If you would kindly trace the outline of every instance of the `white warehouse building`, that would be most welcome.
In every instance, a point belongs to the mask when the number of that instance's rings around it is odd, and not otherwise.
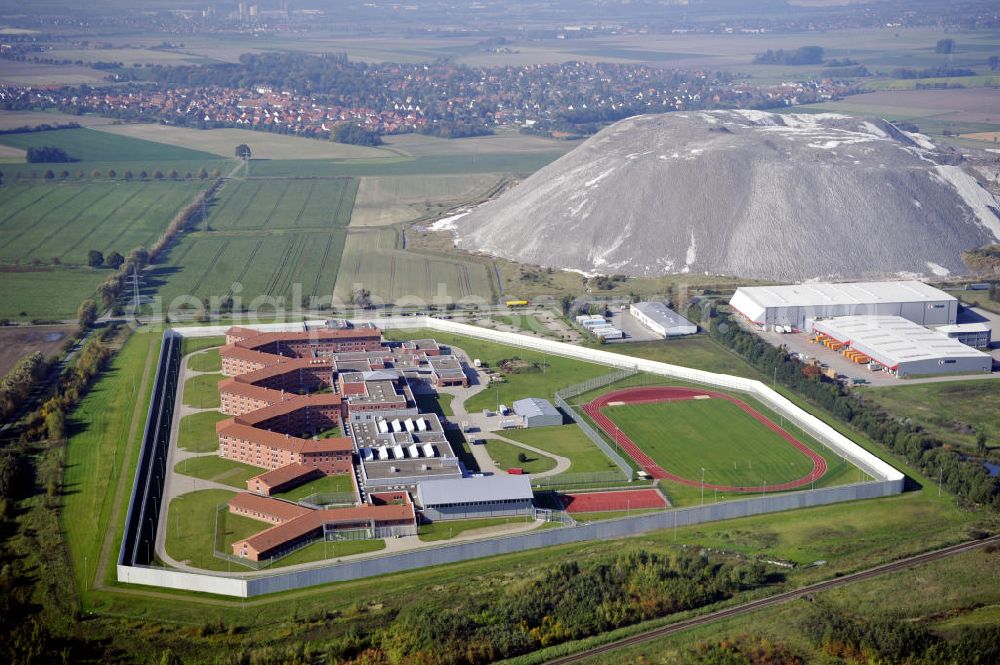
[[[693,323],[661,302],[639,302],[630,304],[629,312],[634,317],[645,327],[664,338],[694,334],[697,333],[697,326]]]
[[[815,283],[775,286],[739,287],[730,301],[731,307],[752,323],[761,327],[788,326],[801,330],[809,330],[812,320],[848,316],[898,316],[924,326],[937,326],[957,323],[958,299],[918,280],[900,281],[853,283]]]
[[[814,331],[828,336],[863,354],[888,371],[900,377],[919,375],[971,373],[989,373],[992,368],[992,356],[976,350],[942,333],[925,328],[909,320],[896,316],[845,316],[815,322]]]

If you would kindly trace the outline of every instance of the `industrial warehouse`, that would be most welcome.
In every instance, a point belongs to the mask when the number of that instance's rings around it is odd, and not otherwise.
[[[981,322],[958,324],[959,301],[952,296],[921,281],[905,281],[831,284],[810,284],[739,288],[729,302],[733,310],[751,329],[761,333],[807,333],[811,340],[838,353],[852,363],[899,378],[947,374],[988,373],[992,372],[992,356],[974,349],[990,347],[991,327]],[[831,378],[840,378],[839,370],[823,364],[824,372]],[[869,380],[845,374],[845,379],[864,384]],[[771,338],[771,344],[785,346],[789,343]],[[814,355],[799,347],[803,359]],[[819,357],[810,359],[811,364],[820,364]],[[842,365],[840,371],[851,372]]]
[[[854,283],[813,283],[793,285],[742,287],[738,288],[729,303],[732,308],[753,325],[766,329],[788,326],[793,329],[807,331],[811,329],[810,321],[845,316],[898,316],[923,326],[956,324],[959,300],[938,289],[916,280]]]
[[[247,480],[247,491],[228,502],[229,512],[271,525],[258,533],[231,544],[234,555],[254,562],[279,557],[320,537],[330,540],[382,539],[416,534],[419,508],[426,519],[454,519],[467,514],[502,515],[532,514],[534,507],[530,484],[525,479],[486,477],[468,478],[436,414],[419,411],[413,389],[425,392],[444,386],[468,386],[463,363],[431,338],[395,343],[384,343],[379,329],[369,325],[353,326],[344,322],[328,322],[327,326],[294,332],[264,333],[245,328],[229,328],[220,355],[224,379],[218,383],[222,412],[232,417],[216,423],[219,457],[268,470]],[[309,507],[270,496],[332,473],[351,476],[354,489],[352,505]],[[432,497],[433,507],[420,502],[422,496]],[[419,498],[416,507],[410,494]]]
[[[944,373],[989,373],[992,368],[992,357],[934,330],[930,330],[901,317],[889,316],[843,316],[814,322],[813,330],[820,340],[833,340],[832,348],[854,356],[855,362],[868,364],[871,369],[889,372],[901,378]]]

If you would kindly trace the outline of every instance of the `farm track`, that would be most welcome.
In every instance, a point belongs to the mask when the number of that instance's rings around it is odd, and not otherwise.
[[[324,249],[321,266],[325,267],[327,263],[334,237],[333,234],[330,234]],[[320,286],[324,270],[321,268],[316,275],[312,289],[312,294],[320,294]]]
[[[199,292],[208,274],[219,260],[228,246],[229,242],[227,241],[222,243],[211,261],[207,265],[191,290],[191,295]]]
[[[556,658],[546,661],[546,665],[567,665],[581,662],[628,647],[633,646],[759,610],[783,604],[824,591],[912,568],[917,566],[973,551],[991,544],[1000,543],[1000,536],[994,536],[987,539],[967,542],[885,564],[830,580],[820,582],[697,617],[649,630],[630,637],[573,654]]]
[[[312,198],[315,188],[315,183],[310,183],[305,200],[299,210],[294,221],[291,224],[298,229],[300,219],[301,219],[305,211],[308,207]]]
[[[248,209],[257,197],[261,190],[261,188],[256,188],[251,196],[249,196],[240,211],[235,217],[234,219],[236,223],[245,218]],[[236,190],[241,189],[241,187],[237,187]],[[217,212],[221,213],[221,209]],[[237,195],[234,192],[233,196]]]
[[[269,224],[273,217],[274,218],[277,211],[290,186],[290,183],[285,183],[280,194],[276,197],[273,205],[270,211],[263,219],[260,225],[254,228],[265,229]],[[304,207],[300,207],[299,214],[300,216]]]
[[[254,258],[263,244],[264,240],[259,240],[254,246],[249,255],[247,256],[246,261],[238,277],[234,282],[242,284],[247,273],[254,262]],[[227,295],[232,295],[232,283],[227,291]]]

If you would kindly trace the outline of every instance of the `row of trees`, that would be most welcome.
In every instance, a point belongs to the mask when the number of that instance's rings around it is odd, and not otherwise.
[[[217,168],[210,171],[203,168],[193,174],[189,171],[181,175],[176,169],[172,169],[165,173],[160,170],[153,170],[151,174],[145,170],[140,170],[137,174],[129,168],[120,173],[114,169],[110,169],[106,173],[97,169],[92,170],[89,175],[93,178],[100,178],[119,179],[127,181],[136,180],[187,180],[217,178],[221,176],[221,170]],[[32,171],[27,173],[19,170],[13,172],[14,180],[30,179],[35,180],[41,178],[46,180],[67,179],[71,177],[82,179],[88,175],[82,168],[71,173],[68,169],[58,170],[48,169],[43,172]],[[0,185],[5,182],[5,175],[0,171]]]
[[[791,359],[785,351],[742,329],[729,315],[712,309],[710,333],[715,338],[744,357],[766,376],[771,376],[895,453],[900,455],[927,476],[940,479],[944,486],[965,505],[978,505],[1000,513],[1000,479],[991,477],[978,460],[969,459],[945,446],[942,441],[923,430],[919,423],[896,417],[879,406],[848,390],[838,383],[827,380],[814,368]]]

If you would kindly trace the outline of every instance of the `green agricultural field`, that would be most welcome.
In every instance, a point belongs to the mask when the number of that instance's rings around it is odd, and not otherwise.
[[[71,157],[81,162],[133,162],[148,161],[151,168],[160,168],[159,161],[219,161],[219,157],[213,154],[130,137],[116,135],[87,128],[75,128],[41,132],[21,133],[0,135],[0,144],[26,150],[31,147],[54,146],[62,149]],[[35,164],[35,168],[76,168],[78,164]]]
[[[262,296],[284,300],[284,307],[298,306],[290,300],[297,296],[331,296],[334,286],[357,188],[357,180],[346,178],[328,181],[296,181],[292,180],[231,182],[224,187],[208,218],[208,228],[185,236],[170,252],[165,262],[153,270],[148,286],[157,289],[165,304],[197,306],[203,297],[231,295],[240,298],[244,306],[269,306],[253,300]]]
[[[427,542],[432,542],[449,540],[464,533],[469,536],[472,531],[484,530],[484,535],[494,528],[511,524],[523,524],[533,521],[530,517],[524,516],[491,518],[460,520],[449,520],[421,525],[419,529],[419,540]]]
[[[193,355],[188,361],[188,368],[194,371],[219,373],[221,370],[221,359],[218,349],[213,349]]]
[[[185,383],[183,391],[183,404],[194,408],[215,409],[220,407],[221,401],[218,389],[218,382],[225,378],[220,374],[203,374],[189,378]]]
[[[231,486],[242,490],[246,490],[246,481],[265,472],[265,469],[222,458],[215,455],[208,455],[204,456],[194,457],[178,462],[174,468],[175,472],[185,475]]]
[[[205,411],[182,417],[180,421],[177,444],[179,448],[192,452],[212,452],[218,450],[218,438],[215,428],[216,423],[230,417],[217,411]]]
[[[75,319],[79,304],[86,299],[95,297],[97,287],[107,276],[106,271],[87,268],[15,267],[6,266],[0,269],[0,277],[4,288],[0,290],[0,318],[28,320],[35,319]]]
[[[350,221],[358,185],[357,180],[349,178],[321,181],[276,180],[272,181],[234,181],[226,184],[213,207],[208,223],[212,231],[246,232],[251,231],[304,230],[327,231],[346,228]]]
[[[448,298],[452,300],[473,297],[489,301],[494,300],[497,289],[494,275],[486,264],[474,261],[401,249],[398,233],[393,228],[349,233],[334,292],[338,298],[346,302],[357,285],[370,291],[374,302],[393,303],[400,305],[410,303],[420,304],[430,302],[435,298]]]
[[[504,436],[551,453],[571,459],[571,465],[567,473],[589,473],[613,471],[619,468],[591,442],[576,424],[553,427],[544,427],[505,431]]]
[[[47,265],[56,257],[62,264],[86,265],[88,250],[98,250],[107,255],[114,251],[124,255],[137,246],[149,247],[163,232],[172,218],[205,187],[205,183],[182,181],[129,182],[97,182],[84,180],[61,183],[15,183],[0,187],[0,252],[0,262],[26,264],[36,259]]]
[[[865,391],[865,398],[883,407],[896,417],[916,419],[934,436],[969,453],[977,453],[977,436],[980,431],[987,436],[987,449],[994,451],[1000,450],[1000,387],[992,381],[962,381],[891,387]]]
[[[354,482],[349,474],[333,474],[324,476],[298,486],[286,492],[275,494],[280,498],[291,501],[298,501],[317,493],[325,494],[354,492]]]
[[[521,358],[525,366],[517,372],[505,375],[505,382],[496,384],[468,399],[465,405],[470,412],[496,408],[497,402],[510,406],[514,400],[529,397],[551,398],[558,389],[610,373],[608,367],[484,341],[431,330],[394,330],[383,332],[386,339],[401,340],[426,337],[434,338],[443,345],[457,347],[465,351],[469,357],[481,359],[484,365],[495,368],[501,359]]]
[[[545,472],[550,470],[556,466],[556,460],[552,458],[519,447],[500,440],[489,438],[485,446],[486,451],[497,466],[501,469],[521,468],[525,473],[534,474]],[[519,458],[520,454],[524,456],[523,461]]]
[[[374,176],[361,178],[351,222],[351,227],[384,226],[408,221],[483,197],[496,188],[503,179],[497,174],[463,174],[459,175],[417,176]]]
[[[704,467],[706,483],[723,485],[752,486],[763,483],[775,484],[801,478],[811,470],[812,464],[808,458],[772,431],[742,411],[737,405],[722,399],[711,399],[612,406],[605,407],[604,412],[621,430],[659,465],[670,472],[691,480],[699,480]]]
[[[0,297],[0,318],[73,318],[82,299],[93,297],[97,286],[109,275],[109,270],[85,268],[89,250],[99,250],[106,256],[114,251],[124,255],[137,246],[150,246],[163,232],[171,220],[206,184],[199,181],[168,181],[130,182],[85,179],[65,181],[11,182],[0,187],[0,258],[6,287]]]

